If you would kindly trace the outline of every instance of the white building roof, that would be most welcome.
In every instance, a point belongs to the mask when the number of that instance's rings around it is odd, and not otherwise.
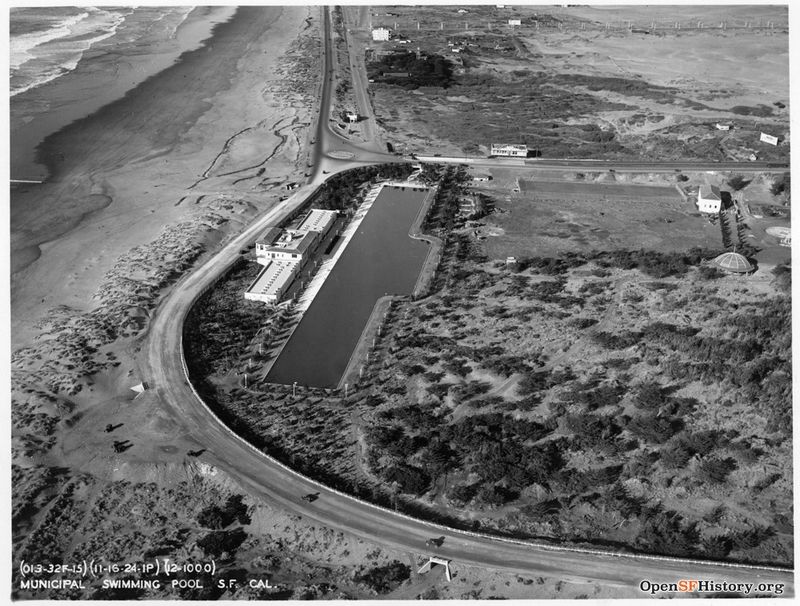
[[[725,271],[740,273],[744,273],[752,271],[753,267],[747,259],[741,254],[733,252],[728,252],[720,255],[713,260],[713,263]]]
[[[491,144],[491,150],[502,150],[523,152],[527,152],[527,145],[523,144],[496,144],[495,143]]]
[[[261,235],[258,239],[257,243],[268,246],[272,244],[278,237],[282,231],[280,227],[272,226],[274,227],[268,227]]]
[[[721,197],[719,188],[715,186],[701,185],[699,191],[699,199],[708,200],[721,201]]]
[[[248,290],[247,292],[255,294],[272,296],[277,297],[289,282],[293,279],[295,270],[298,264],[290,262],[273,261],[266,265]]]
[[[333,210],[311,209],[298,227],[296,231],[303,232],[313,231],[318,232],[324,232],[336,221],[337,212]]]
[[[319,234],[315,231],[285,230],[278,239],[265,248],[266,251],[292,253],[302,255],[312,246]]]

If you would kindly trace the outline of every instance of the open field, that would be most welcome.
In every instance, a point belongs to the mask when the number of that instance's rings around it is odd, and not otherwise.
[[[785,10],[773,7],[704,7],[700,13],[655,10],[649,19],[649,8],[517,7],[510,9],[470,7],[470,13],[456,16],[453,7],[398,7],[391,7],[392,18],[383,18],[381,10],[373,10],[373,22],[400,23],[395,36],[412,40],[405,46],[392,42],[370,43],[374,51],[404,50],[406,46],[448,59],[453,69],[452,83],[416,85],[413,80],[384,82],[379,79],[371,86],[376,113],[387,139],[412,152],[487,154],[490,142],[524,143],[545,157],[747,160],[753,152],[764,161],[788,159],[788,33]],[[760,131],[786,138],[778,147],[759,142]],[[522,25],[514,28],[503,23],[509,18],[522,19]],[[732,130],[717,130],[716,122],[732,123]],[[759,19],[776,27],[756,29]],[[448,29],[438,30],[430,25],[446,22]],[[417,19],[429,27],[416,30]],[[640,26],[628,31],[628,20]]]

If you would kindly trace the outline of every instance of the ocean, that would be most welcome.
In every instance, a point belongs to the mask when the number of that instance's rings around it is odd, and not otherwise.
[[[84,7],[26,7],[12,8],[9,15],[10,41],[9,55],[10,63],[10,93],[12,97],[63,76],[75,70],[87,51],[110,51],[123,53],[134,48],[142,38],[171,38],[193,7],[128,7],[106,8]]]
[[[231,18],[236,7],[199,7],[185,6],[161,7],[79,7],[36,7],[12,8],[9,14],[11,180],[44,180],[50,174],[38,157],[40,144],[51,134],[117,100],[149,78],[174,64],[183,53],[197,48],[210,38],[214,26]]]

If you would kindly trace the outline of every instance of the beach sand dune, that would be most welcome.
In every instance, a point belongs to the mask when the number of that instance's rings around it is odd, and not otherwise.
[[[109,514],[103,499],[114,492],[135,500],[140,490],[131,490],[129,482],[147,479],[167,492],[180,479],[201,483],[210,466],[186,464],[188,451],[202,449],[178,418],[168,417],[153,385],[139,398],[130,388],[149,380],[139,375],[136,357],[160,297],[207,251],[211,251],[260,213],[272,207],[285,192],[282,183],[302,180],[306,159],[301,155],[316,108],[316,88],[321,75],[319,11],[311,7],[240,7],[229,21],[219,24],[205,46],[185,53],[177,63],[143,81],[121,97],[46,137],[38,151],[51,176],[45,184],[12,187],[11,382],[14,558],[40,562],[95,557],[126,562],[142,551],[142,535],[131,529],[139,523],[156,544],[176,528],[167,517],[146,516],[130,521],[134,509],[125,506],[125,515]],[[115,439],[132,445],[123,455],[110,448]],[[44,591],[34,597],[91,597]],[[182,505],[189,512],[205,498],[192,492],[194,502]],[[214,480],[231,481],[214,471]],[[47,84],[37,94],[47,95]]]
[[[265,208],[278,197],[258,184],[268,178],[287,179],[295,174],[300,130],[309,123],[311,107],[293,92],[284,55],[298,45],[297,39],[312,11],[306,7],[243,7],[227,22],[216,26],[213,37],[201,48],[185,53],[176,64],[145,81],[121,98],[48,137],[39,147],[39,159],[53,175],[46,184],[20,187],[12,192],[11,234],[13,345],[22,345],[32,337],[31,326],[46,309],[60,303],[87,310],[98,283],[120,255],[134,247],[154,239],[165,225],[188,219],[200,211],[194,203],[202,196],[239,196],[258,209]]]

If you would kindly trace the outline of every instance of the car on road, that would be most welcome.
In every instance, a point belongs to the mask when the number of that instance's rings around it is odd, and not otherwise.
[[[444,535],[439,537],[427,539],[425,545],[430,548],[431,547],[440,548],[443,543],[445,539]]]
[[[307,494],[302,496],[302,499],[308,502],[313,502],[319,498],[319,493],[309,493]]]

